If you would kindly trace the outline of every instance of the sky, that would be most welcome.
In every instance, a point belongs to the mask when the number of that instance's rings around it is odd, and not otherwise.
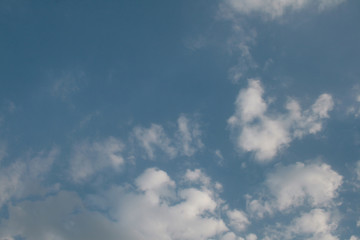
[[[360,0],[229,0],[135,1],[125,0],[57,1],[0,0],[0,240],[277,240],[281,239],[334,240],[360,240]]]

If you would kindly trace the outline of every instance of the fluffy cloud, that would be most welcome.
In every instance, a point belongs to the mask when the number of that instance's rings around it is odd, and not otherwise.
[[[292,239],[296,236],[306,236],[310,240],[338,240],[338,238],[332,234],[337,227],[336,217],[331,216],[331,213],[326,211],[322,209],[312,209],[311,212],[302,214],[301,216],[293,220],[292,224],[287,228],[287,235],[288,235],[287,239]]]
[[[228,231],[226,220],[222,219],[220,212],[224,205],[224,201],[218,197],[216,184],[211,181],[201,170],[189,170],[182,179],[187,179],[177,183],[170,178],[166,172],[155,168],[149,168],[136,179],[134,187],[115,186],[99,194],[88,197],[86,201],[80,198],[76,193],[63,191],[39,201],[24,201],[9,207],[9,218],[3,221],[0,227],[0,238],[10,238],[16,236],[20,236],[30,240],[34,240],[97,239],[106,239],[111,240],[122,239],[137,240],[144,239],[153,240],[186,239],[190,240],[221,239],[243,239]],[[243,213],[235,210],[230,212],[230,218],[239,223],[239,219],[244,222]],[[246,239],[257,239],[252,235],[248,235]],[[92,210],[87,209],[88,205]]]
[[[224,0],[225,4],[234,12],[237,13],[246,14],[259,13],[266,16],[268,18],[272,18],[272,19],[283,16],[287,11],[298,11],[307,7],[314,6],[318,8],[319,10],[323,10],[328,8],[333,7],[345,1],[346,0]]]
[[[76,182],[81,182],[90,178],[96,172],[106,168],[111,168],[115,170],[119,170],[124,163],[124,160],[122,156],[122,152],[125,146],[121,141],[113,137],[109,137],[103,141],[97,141],[93,142],[85,141],[74,145],[70,159],[70,169],[69,171],[71,179]]]
[[[259,80],[250,79],[248,88],[240,91],[235,102],[235,114],[228,119],[228,123],[235,140],[236,147],[245,151],[255,153],[255,158],[260,161],[270,161],[281,149],[286,147],[293,139],[301,137],[308,134],[314,134],[318,132],[322,129],[322,120],[329,117],[327,113],[333,109],[333,101],[331,95],[327,94],[320,95],[313,105],[308,109],[302,111],[298,102],[290,99],[286,105],[287,114],[267,114],[268,104],[263,98],[264,91]]]
[[[307,204],[313,207],[330,206],[334,198],[337,197],[337,192],[342,183],[342,177],[337,173],[328,165],[324,163],[312,163],[306,165],[302,163],[298,163],[285,167],[280,167],[274,172],[268,175],[266,180],[265,185],[269,193],[269,199],[265,200],[249,199],[248,206],[249,211],[255,216],[262,217],[267,213],[272,213],[276,210],[281,211],[287,210],[293,207],[297,207],[302,205]]]
[[[34,155],[30,154],[23,159],[14,161],[10,165],[6,166],[1,166],[0,171],[0,208],[11,199],[24,197],[35,193],[41,191],[40,182],[44,176],[50,169],[59,151],[56,147],[49,151],[42,151]]]
[[[239,232],[244,231],[246,228],[250,223],[246,215],[243,211],[235,210],[231,210],[233,211],[227,211],[227,215],[229,219],[229,225]]]
[[[265,231],[265,235],[264,240],[291,239],[323,240],[338,240],[339,238],[334,234],[338,227],[338,217],[333,211],[316,208],[306,212],[302,213],[298,216],[293,219],[289,224],[277,224],[271,228],[269,228]]]
[[[174,158],[177,156],[181,155],[189,157],[195,154],[199,150],[204,146],[201,140],[201,133],[199,124],[195,121],[186,117],[185,115],[181,115],[177,120],[177,124],[178,128],[173,137],[169,137],[162,126],[157,124],[151,124],[151,128],[135,127],[133,131],[133,136],[140,146],[144,150],[146,154],[149,159],[154,159],[156,151],[160,150],[164,153],[170,158]]]

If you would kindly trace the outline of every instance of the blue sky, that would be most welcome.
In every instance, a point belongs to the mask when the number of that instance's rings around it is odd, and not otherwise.
[[[182,239],[251,240],[301,239],[324,240],[360,240],[360,77],[360,27],[360,2],[355,0],[282,0],[146,1],[46,1],[2,0],[0,4],[0,171],[0,240],[77,240],[81,239],[172,240]]]

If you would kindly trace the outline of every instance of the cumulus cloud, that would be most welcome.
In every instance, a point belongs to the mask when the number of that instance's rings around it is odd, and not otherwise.
[[[244,231],[250,223],[246,215],[243,211],[241,211],[234,209],[236,210],[231,210],[227,211],[227,215],[229,219],[229,225],[239,232]]]
[[[319,10],[323,10],[328,8],[335,7],[346,0],[224,0],[225,5],[229,8],[228,11],[248,15],[255,13],[263,15],[269,19],[274,19],[283,16],[287,12],[292,12],[299,11],[305,8],[312,7],[316,6]]]
[[[51,168],[54,161],[59,151],[56,147],[49,151],[42,151],[36,154],[32,155],[25,156],[24,159],[20,159],[13,162],[6,166],[2,166],[0,169],[0,208],[10,200],[12,199],[21,198],[37,192],[41,191],[40,183],[42,179]]]
[[[9,218],[3,222],[0,228],[0,238],[20,236],[29,240],[68,239],[106,239],[110,240],[121,239],[137,240],[144,239],[151,240],[186,239],[190,240],[221,239],[243,239],[230,232],[219,212],[222,208],[224,201],[219,198],[216,192],[215,184],[211,181],[196,187],[189,185],[185,186],[181,185],[181,180],[177,183],[170,178],[166,172],[155,168],[149,168],[135,180],[134,188],[115,186],[99,195],[92,196],[90,203],[93,209],[103,209],[99,211],[87,209],[84,201],[75,193],[63,191],[39,201],[24,201],[9,207]],[[199,181],[196,177],[190,177],[189,181]],[[251,240],[257,239],[252,235],[245,238]],[[205,175],[194,170],[195,175]],[[236,213],[234,219],[239,219]],[[191,175],[189,171],[185,175]],[[34,217],[38,220],[33,221]]]
[[[88,179],[95,173],[106,168],[111,168],[115,170],[119,170],[124,163],[124,160],[122,156],[122,152],[125,146],[121,141],[113,137],[110,137],[102,141],[84,141],[74,145],[70,159],[70,167],[69,171],[71,179],[76,182],[81,182]]]
[[[322,129],[322,122],[324,118],[328,118],[328,112],[332,110],[334,104],[331,95],[327,94],[320,95],[313,105],[308,110],[302,110],[298,102],[292,99],[286,104],[287,114],[270,114],[267,112],[268,108],[268,104],[263,98],[264,91],[259,80],[251,79],[250,78],[248,88],[240,91],[235,102],[235,114],[228,119],[228,123],[235,140],[236,147],[247,152],[254,152],[256,160],[261,161],[268,161],[275,157],[278,152],[287,146],[293,139],[300,138],[308,134],[314,134],[318,132]]]
[[[133,135],[135,139],[139,144],[141,148],[145,150],[146,156],[150,159],[154,159],[156,152],[160,150],[161,152],[165,153],[167,157],[174,158],[180,155],[189,157],[195,154],[199,150],[204,146],[201,139],[201,132],[199,124],[196,121],[189,118],[182,114],[177,120],[177,130],[171,138],[161,125],[155,124],[151,124],[150,128],[139,127],[135,127],[133,131]]]
[[[338,190],[342,183],[342,177],[337,173],[328,165],[324,163],[311,163],[309,164],[297,163],[295,164],[284,167],[280,167],[275,171],[267,176],[265,183],[269,198],[265,200],[261,199],[249,199],[248,204],[248,210],[254,215],[261,218],[266,214],[271,214],[275,211],[283,211],[306,204],[315,207],[325,207],[329,206],[333,203],[333,199],[337,197]]]
[[[287,239],[292,239],[296,236],[306,236],[310,240],[338,240],[338,237],[332,234],[337,227],[336,217],[332,216],[331,213],[322,209],[316,208],[307,213],[304,213],[299,217],[293,220],[292,224],[287,228],[287,235],[288,235]]]
[[[327,210],[319,208],[315,208],[307,212],[300,213],[300,215],[291,220],[289,224],[277,224],[271,228],[269,228],[265,231],[265,235],[264,239],[268,240],[287,239],[296,239],[319,240],[340,240],[335,234],[338,227],[339,218],[335,213],[330,210]]]

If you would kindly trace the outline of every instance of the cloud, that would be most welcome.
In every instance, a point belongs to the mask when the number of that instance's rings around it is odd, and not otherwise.
[[[265,230],[265,235],[264,240],[291,239],[323,240],[339,240],[339,238],[334,234],[338,227],[339,217],[332,211],[319,208],[315,208],[307,212],[300,213],[298,216],[291,220],[289,224],[277,224]]]
[[[204,146],[201,139],[201,135],[202,135],[199,124],[196,121],[189,118],[182,114],[177,120],[177,130],[172,137],[169,136],[161,125],[155,124],[151,124],[150,128],[135,127],[133,131],[133,136],[136,141],[145,152],[147,157],[154,160],[156,152],[160,151],[166,154],[166,156],[172,159],[178,156],[184,156],[191,157]]]
[[[327,94],[320,95],[313,105],[309,109],[302,111],[298,102],[292,99],[286,104],[287,114],[270,114],[267,112],[268,108],[268,104],[263,98],[264,91],[259,80],[251,79],[250,78],[248,88],[240,91],[235,102],[235,113],[228,120],[231,132],[235,139],[235,144],[237,148],[248,152],[254,152],[256,160],[264,162],[272,160],[280,150],[288,146],[293,139],[300,138],[308,134],[314,134],[318,132],[322,129],[322,120],[329,117],[328,112],[332,110],[334,104],[331,95]]]
[[[151,240],[186,239],[190,240],[221,239],[241,239],[234,234],[229,232],[225,222],[222,218],[220,212],[225,202],[218,197],[214,183],[210,180],[207,184],[200,184],[197,188],[188,182],[184,185],[171,179],[166,172],[155,168],[149,168],[135,180],[134,187],[115,186],[96,195],[90,196],[87,201],[82,200],[75,192],[60,191],[57,195],[52,195],[40,201],[24,201],[9,207],[9,218],[3,221],[0,227],[0,238],[20,236],[29,240],[68,239],[104,239],[111,240],[122,239],[137,240],[144,239]],[[199,176],[207,176],[203,173],[195,170],[188,170],[187,175],[191,175],[190,171]],[[190,177],[189,182],[200,180]],[[249,235],[246,239],[257,239]],[[94,210],[89,210],[86,206],[90,206]]]
[[[53,96],[58,97],[65,101],[69,99],[72,95],[79,91],[81,85],[84,81],[85,74],[83,72],[79,71],[80,72],[63,72],[59,77],[53,78],[55,79],[51,87],[51,92]]]
[[[110,137],[102,141],[84,141],[74,145],[70,159],[70,166],[69,173],[72,180],[79,183],[89,179],[97,172],[102,170],[106,168],[110,168],[119,171],[125,162],[122,156],[122,151],[124,150],[125,146],[121,141],[113,137]]]
[[[173,158],[177,155],[177,151],[175,147],[173,147],[171,141],[167,136],[162,126],[155,124],[151,124],[150,128],[135,127],[133,132],[135,137],[138,141],[140,145],[145,151],[149,159],[153,159],[155,156],[155,151],[157,148],[161,150],[165,153],[171,158]]]
[[[306,236],[310,240],[338,240],[338,238],[332,234],[337,227],[337,222],[335,217],[331,216],[331,213],[326,211],[322,209],[316,208],[307,213],[304,213],[299,217],[293,220],[291,225],[287,229],[287,235],[289,235],[288,239],[292,239],[296,236]]]
[[[262,15],[268,19],[274,19],[282,16],[288,12],[294,12],[299,11],[303,9],[311,7],[315,7],[321,11],[329,8],[334,7],[346,1],[344,0],[224,0],[224,5],[228,8],[227,11],[246,15],[254,14],[254,13]]]
[[[280,167],[268,175],[265,181],[265,185],[268,192],[266,200],[249,199],[248,204],[248,209],[251,213],[251,214],[261,218],[266,214],[271,214],[275,211],[285,211],[295,207],[298,207],[306,204],[312,207],[324,207],[331,206],[333,202],[333,199],[337,197],[339,187],[341,186],[343,178],[328,165],[324,163],[311,163],[309,164],[298,163],[284,167]]]
[[[357,180],[360,181],[360,160],[356,162],[355,172],[357,177]]]
[[[178,130],[176,134],[176,138],[178,143],[178,148],[182,154],[189,157],[195,154],[195,152],[203,147],[203,144],[201,140],[201,134],[200,127],[198,123],[194,121],[192,121],[184,115],[181,115],[178,119],[177,121],[178,125]]]
[[[241,211],[234,209],[236,210],[231,210],[227,211],[227,215],[229,219],[229,225],[239,232],[244,231],[250,223],[246,215],[243,211]]]
[[[40,183],[42,179],[50,170],[55,159],[58,154],[59,150],[56,148],[54,148],[49,151],[42,151],[34,155],[31,154],[23,159],[14,161],[6,166],[2,165],[0,169],[0,208],[9,201],[13,199],[17,199],[25,197],[29,195],[35,194],[41,190]]]

